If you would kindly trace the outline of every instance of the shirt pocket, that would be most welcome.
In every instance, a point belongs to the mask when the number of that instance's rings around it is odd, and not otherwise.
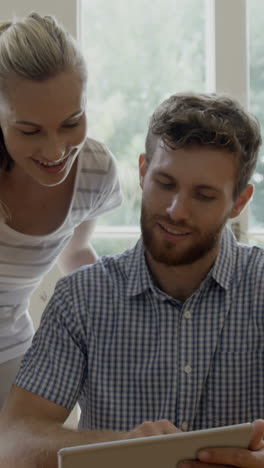
[[[215,353],[204,387],[196,416],[196,426],[207,427],[214,427],[241,423],[264,417],[264,346],[258,347],[254,347],[245,351],[226,351],[222,350]]]

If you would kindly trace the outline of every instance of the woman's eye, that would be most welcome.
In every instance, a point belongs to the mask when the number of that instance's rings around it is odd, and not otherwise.
[[[76,127],[81,123],[79,121],[71,124],[64,124],[63,127],[66,128],[72,128]]]
[[[34,135],[40,132],[39,131],[37,128],[37,130],[31,131],[26,131],[20,130],[20,132],[24,135]]]

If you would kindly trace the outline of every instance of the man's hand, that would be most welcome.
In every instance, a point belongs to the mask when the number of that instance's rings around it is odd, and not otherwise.
[[[122,439],[126,439],[146,437],[153,436],[168,434],[177,433],[182,431],[175,426],[168,420],[164,419],[165,420],[160,420],[152,422],[153,421],[146,421],[129,432],[124,433]]]
[[[233,467],[242,468],[264,468],[264,444],[263,440],[264,434],[264,420],[256,420],[253,424],[253,432],[249,447],[249,449],[229,448],[210,448],[200,451],[197,456],[198,460],[196,461],[187,461],[180,464],[178,468],[235,468]]]

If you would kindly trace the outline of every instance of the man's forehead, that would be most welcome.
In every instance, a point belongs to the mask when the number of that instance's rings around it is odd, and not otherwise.
[[[151,160],[157,163],[161,163],[164,161],[172,161],[177,159],[181,160],[188,159],[188,156],[195,157],[202,163],[203,156],[205,156],[207,165],[211,158],[213,160],[218,159],[219,163],[223,162],[223,165],[227,163],[237,166],[238,154],[232,153],[225,148],[221,148],[207,145],[198,145],[196,144],[177,147],[178,146],[173,147],[173,143],[170,147],[165,141],[160,140],[157,144],[152,156]]]
[[[168,177],[177,181],[180,179],[188,181],[188,185],[213,187],[220,191],[223,184],[235,183],[237,168],[236,158],[234,158],[226,150],[204,147],[187,147],[174,149],[158,146],[150,162],[150,171],[153,175],[158,174]]]

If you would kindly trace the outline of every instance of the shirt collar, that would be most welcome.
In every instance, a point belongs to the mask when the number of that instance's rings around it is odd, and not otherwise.
[[[237,241],[234,235],[229,227],[226,225],[222,233],[220,244],[219,252],[211,271],[211,275],[219,285],[226,289],[230,288],[233,278],[233,274],[237,259],[238,248]]]
[[[145,259],[143,243],[141,237],[135,246],[131,251],[126,261],[125,269],[127,277],[127,296],[134,296],[140,294],[148,289],[153,289],[154,285]]]

